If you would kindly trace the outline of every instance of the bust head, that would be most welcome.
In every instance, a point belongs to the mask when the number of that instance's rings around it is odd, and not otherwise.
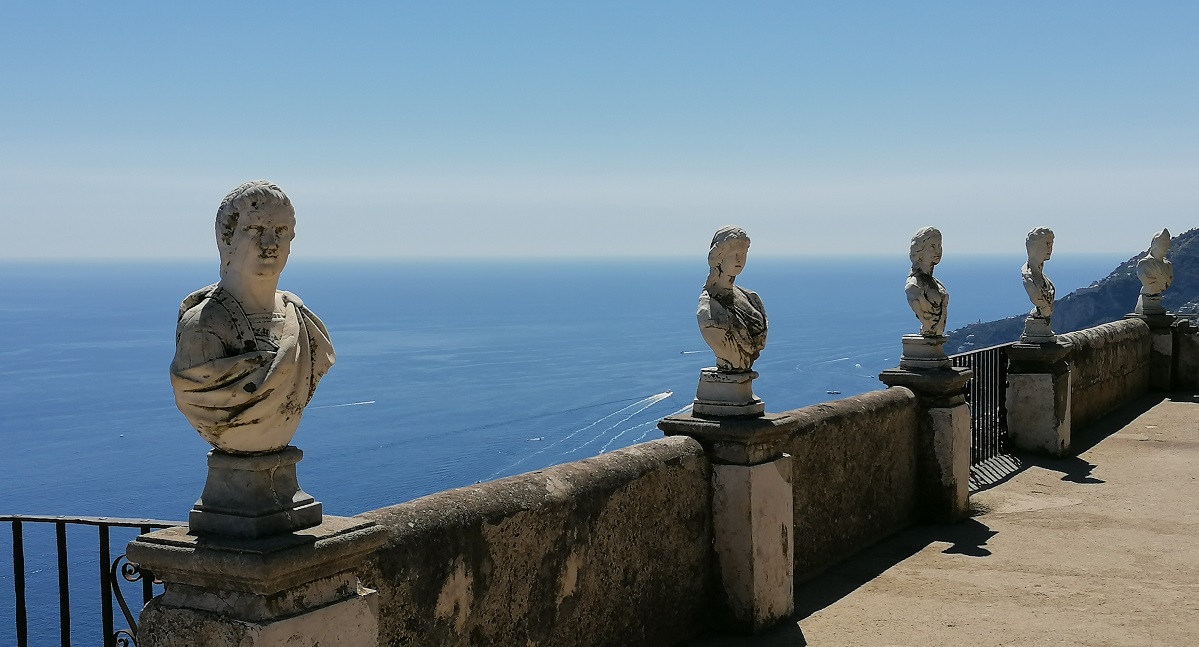
[[[712,271],[735,277],[740,273],[744,266],[748,249],[750,245],[750,240],[747,233],[741,228],[727,225],[716,232],[711,242],[708,257],[708,264]]]
[[[242,184],[226,196],[217,211],[215,223],[217,247],[220,254],[222,279],[235,274],[245,274],[261,276],[279,275],[286,263],[294,236],[295,212],[289,198],[278,186],[263,179]]]
[[[1149,250],[1149,255],[1159,259],[1164,260],[1169,250],[1171,239],[1168,229],[1162,229],[1153,236]]]
[[[942,234],[936,227],[924,227],[916,232],[912,237],[909,254],[913,270],[918,270],[931,274],[934,266],[940,262],[942,255]]]
[[[1044,227],[1037,227],[1030,231],[1026,237],[1026,251],[1030,261],[1042,263],[1050,259],[1053,250],[1054,234],[1051,229]]]

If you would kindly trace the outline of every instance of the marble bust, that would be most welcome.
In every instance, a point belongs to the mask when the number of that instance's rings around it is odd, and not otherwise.
[[[1137,314],[1164,314],[1165,310],[1161,305],[1161,295],[1170,285],[1173,279],[1173,267],[1167,256],[1171,240],[1169,231],[1164,229],[1154,234],[1147,255],[1137,262],[1137,275],[1142,285],[1136,310]]]
[[[179,306],[175,354],[169,370],[177,406],[202,437],[218,450],[231,454],[259,454],[287,448],[319,381],[336,359],[325,325],[294,294],[276,289],[294,237],[295,213],[290,200],[278,186],[266,181],[253,181],[235,188],[221,203],[216,216],[216,241],[220,256],[220,281],[190,294]]]
[[[750,371],[766,342],[768,323],[763,303],[756,293],[733,283],[744,267],[750,243],[749,237],[743,229],[729,226],[719,229],[712,239],[708,255],[709,274],[699,299],[697,318],[702,336],[716,356],[718,370],[727,373],[745,373]]]
[[[1044,263],[1051,258],[1055,236],[1050,228],[1038,227],[1030,231],[1026,237],[1027,262],[1020,268],[1024,287],[1033,307],[1026,318],[1025,329],[1020,341],[1053,341],[1056,337],[1052,330],[1050,322],[1054,307],[1055,291],[1053,283],[1043,272]]]
[[[920,334],[925,337],[943,337],[946,325],[946,318],[949,295],[942,283],[933,276],[933,269],[940,262],[942,254],[942,236],[939,230],[933,227],[925,227],[916,232],[911,240],[910,251],[911,269],[905,285],[905,291],[909,305],[915,314],[921,325]]]
[[[768,322],[762,301],[756,293],[733,283],[745,265],[750,239],[742,228],[727,226],[718,230],[712,239],[708,254],[709,273],[699,299],[697,319],[702,337],[715,354],[717,366],[701,369],[695,400],[692,404],[692,414],[704,417],[746,417],[763,415],[765,403],[753,393],[752,382],[759,376],[752,368],[766,342]]]

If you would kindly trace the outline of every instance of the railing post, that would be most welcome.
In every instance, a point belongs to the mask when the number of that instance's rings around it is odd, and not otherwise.
[[[971,424],[970,410],[965,400],[965,387],[974,374],[970,368],[948,366],[947,358],[939,368],[905,367],[902,359],[900,367],[881,372],[879,379],[888,386],[909,388],[918,398],[920,407],[917,444],[917,501],[919,516],[926,521],[944,523],[957,521],[969,516],[969,484]]]
[[[1199,331],[1193,323],[1186,319],[1179,319],[1172,328],[1174,356],[1172,366],[1173,383],[1172,388],[1176,390],[1189,391],[1199,390]]]
[[[1068,359],[1071,347],[1069,341],[1058,340],[1048,343],[1017,343],[1009,346],[1007,352],[1009,360],[1007,396],[1008,434],[1013,447],[1020,450],[1057,456],[1068,456],[1071,450],[1071,374]]]
[[[1175,369],[1179,336],[1191,332],[1184,319],[1182,331],[1176,332],[1175,326],[1178,321],[1174,314],[1164,312],[1155,314],[1135,313],[1128,314],[1124,318],[1140,319],[1149,326],[1150,335],[1149,389],[1153,391],[1168,391],[1175,387],[1176,380]]]
[[[102,638],[104,647],[112,647],[114,640],[114,629],[112,582],[110,580],[111,557],[110,552],[110,537],[109,526],[98,526],[99,542],[99,551],[98,558],[100,582]]]
[[[13,543],[12,547],[14,571],[14,590],[17,647],[28,647],[28,636],[26,590],[22,521],[14,519],[11,523]]]
[[[69,580],[67,552],[66,521],[59,521],[55,523],[56,529],[57,563],[59,591],[60,643],[64,647],[69,647],[71,643],[71,630]]]
[[[665,417],[657,425],[668,435],[687,435],[702,443],[712,465],[711,479],[714,550],[719,572],[720,602],[716,625],[737,632],[757,633],[771,627],[790,616],[794,610],[794,501],[791,457],[783,452],[783,444],[799,424],[795,418],[786,414],[766,414],[755,417],[699,417],[689,414]]]

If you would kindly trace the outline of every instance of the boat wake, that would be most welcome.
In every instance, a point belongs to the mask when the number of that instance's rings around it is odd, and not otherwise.
[[[672,390],[652,395],[640,399],[570,432],[561,438],[547,444],[539,449],[496,471],[489,476],[487,480],[492,480],[533,458],[568,441],[581,433],[594,428],[604,422],[634,409],[633,413],[626,416],[614,425],[605,429],[600,435],[626,421],[630,418],[659,402],[673,396]],[[599,436],[583,444],[574,451],[596,440]],[[568,451],[561,455],[572,453]]]

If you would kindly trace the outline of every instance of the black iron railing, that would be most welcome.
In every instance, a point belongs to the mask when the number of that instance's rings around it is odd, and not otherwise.
[[[68,526],[96,527],[98,540],[97,560],[99,575],[99,622],[104,647],[128,646],[134,642],[136,631],[135,610],[130,610],[118,581],[140,582],[142,605],[154,595],[153,577],[128,561],[123,553],[114,559],[111,555],[112,528],[133,529],[140,533],[183,524],[179,522],[143,519],[124,519],[120,518],[12,515],[0,515],[0,521],[11,524],[14,605],[13,610],[17,647],[29,646],[29,597],[28,576],[42,572],[41,568],[27,569],[26,529],[53,527],[55,551],[53,558],[43,550],[35,551],[40,560],[57,564],[58,632],[60,644],[65,647],[71,645],[72,631],[71,579],[78,579],[79,574],[72,575],[70,557],[80,552],[68,553]],[[114,616],[114,599],[123,613],[128,628],[116,629]],[[38,596],[37,604],[49,602],[53,597],[45,594]],[[44,618],[49,614],[43,613],[38,616]]]
[[[967,398],[971,412],[971,465],[976,465],[996,456],[1007,453],[1007,418],[1006,399],[1007,377],[1007,357],[1006,350],[1010,343],[950,356],[953,365],[971,368],[975,373],[967,388]]]

